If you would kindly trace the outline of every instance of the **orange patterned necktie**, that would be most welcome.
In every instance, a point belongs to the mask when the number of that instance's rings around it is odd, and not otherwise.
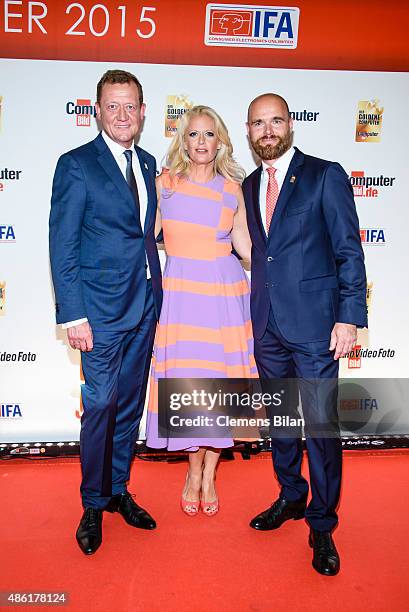
[[[268,182],[266,200],[266,223],[267,233],[268,235],[272,217],[275,209],[278,198],[279,193],[278,184],[276,178],[275,179],[276,168],[270,166],[267,170],[269,179]]]

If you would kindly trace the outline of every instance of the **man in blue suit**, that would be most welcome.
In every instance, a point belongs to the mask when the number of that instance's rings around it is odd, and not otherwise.
[[[293,125],[286,100],[275,94],[264,94],[252,101],[249,108],[247,128],[250,143],[263,162],[243,183],[249,229],[252,241],[252,278],[251,305],[256,361],[261,379],[269,379],[297,377],[300,389],[306,437],[312,498],[307,507],[308,484],[301,474],[302,448],[300,432],[295,432],[294,436],[278,435],[272,438],[273,463],[281,489],[279,498],[266,510],[252,520],[249,526],[261,530],[276,529],[289,519],[299,519],[305,516],[310,528],[309,544],[313,549],[313,568],[325,575],[335,575],[339,570],[339,557],[331,533],[337,523],[336,509],[340,493],[342,460],[337,411],[337,381],[340,358],[351,350],[356,340],[356,329],[367,325],[365,268],[353,195],[347,175],[339,164],[306,155],[293,146]]]
[[[81,493],[84,511],[76,536],[81,550],[86,554],[95,553],[102,541],[102,510],[120,513],[128,524],[142,529],[155,529],[155,520],[134,501],[126,486],[144,403],[156,321],[159,316],[162,298],[160,265],[155,240],[156,193],[155,188],[156,163],[154,157],[133,143],[143,124],[145,109],[141,84],[135,76],[122,70],[112,70],[105,73],[98,84],[96,110],[103,131],[94,140],[61,156],[56,167],[53,185],[50,218],[50,259],[56,299],[56,320],[66,328],[70,347],[80,350],[85,383],[82,393],[84,411],[81,422],[80,448],[82,471]]]

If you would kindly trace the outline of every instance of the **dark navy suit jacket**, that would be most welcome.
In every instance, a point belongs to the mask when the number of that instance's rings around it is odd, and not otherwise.
[[[92,328],[102,330],[108,326],[111,331],[124,331],[134,328],[141,318],[144,308],[146,289],[146,255],[149,263],[156,312],[159,317],[162,298],[161,273],[154,232],[157,201],[155,188],[156,162],[151,155],[139,147],[135,147],[147,189],[148,202],[144,228],[137,221],[135,201],[126,181],[101,134],[96,139],[61,156],[56,168],[53,184],[50,219],[50,247],[51,267],[56,299],[56,319],[58,324],[87,317]]]
[[[254,336],[260,339],[265,332],[271,305],[279,330],[288,341],[300,343],[328,340],[335,322],[355,324],[359,327],[367,327],[366,290],[366,279],[363,253],[359,232],[359,224],[354,201],[352,188],[345,172],[339,164],[306,155],[296,149],[280,192],[268,237],[265,232],[260,213],[259,198],[261,166],[246,178],[243,184],[248,224],[253,246],[252,250],[251,307]]]

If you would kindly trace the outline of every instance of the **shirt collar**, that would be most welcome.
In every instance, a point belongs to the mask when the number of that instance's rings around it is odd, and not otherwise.
[[[112,140],[103,130],[102,132],[102,136],[105,142],[110,150],[112,154],[115,158],[119,159],[124,156],[123,155],[124,151],[127,150],[126,148]],[[132,152],[135,152],[134,147],[128,150],[132,150]]]
[[[273,165],[279,173],[283,172],[286,173],[290,164],[295,151],[294,147],[289,148],[283,155],[274,161]],[[262,162],[263,176],[268,176],[267,170],[270,166],[263,161]]]

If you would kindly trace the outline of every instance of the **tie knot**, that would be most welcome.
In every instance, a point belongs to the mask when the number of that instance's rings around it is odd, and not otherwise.
[[[124,151],[124,154],[128,163],[129,164],[132,160],[132,150],[128,150],[130,149]]]
[[[268,167],[267,170],[269,177],[269,179],[274,178],[274,176],[276,172],[277,169],[274,167]]]

